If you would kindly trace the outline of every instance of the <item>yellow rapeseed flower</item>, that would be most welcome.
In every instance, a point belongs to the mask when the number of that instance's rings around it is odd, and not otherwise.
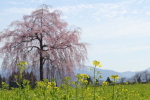
[[[128,85],[128,82],[125,82],[126,85]]]
[[[72,78],[69,77],[65,77],[65,80],[70,80]]]
[[[99,67],[102,67],[102,65],[99,65]]]
[[[96,72],[99,74],[101,74],[101,72],[99,71]]]
[[[114,75],[110,76],[110,78],[115,79],[119,79],[118,75]]]
[[[92,70],[92,68],[89,69]]]
[[[47,88],[51,88],[50,84],[49,86],[48,84]]]
[[[52,83],[50,82],[48,82],[48,85],[52,85]]]
[[[76,84],[76,82],[72,82],[72,84]]]
[[[2,82],[2,85],[6,84],[4,83],[6,82]]]
[[[100,61],[96,61],[96,60],[92,62],[94,64],[92,65],[99,66],[100,65]]]
[[[130,80],[130,83],[132,83],[132,80]]]
[[[108,82],[106,81],[104,81],[102,85],[108,85]]]
[[[101,74],[98,78],[102,78]]]
[[[86,83],[88,83],[88,81],[86,80],[83,81]]]
[[[83,82],[83,79],[79,79],[78,81]]]
[[[54,89],[59,90],[59,88],[58,87],[54,87]]]
[[[122,89],[122,92],[127,92],[129,90],[127,89]]]

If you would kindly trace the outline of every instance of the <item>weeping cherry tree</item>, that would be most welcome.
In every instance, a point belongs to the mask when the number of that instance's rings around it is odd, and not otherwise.
[[[67,74],[74,74],[74,70],[77,66],[83,68],[84,64],[87,59],[87,50],[86,48],[88,44],[79,42],[80,38],[81,31],[80,28],[74,27],[69,27],[68,23],[61,19],[62,12],[58,10],[54,10],[47,5],[43,5],[39,7],[29,15],[24,15],[22,20],[18,20],[11,23],[8,28],[0,32],[0,40],[1,44],[3,44],[0,49],[1,57],[3,58],[2,67],[4,69],[8,69],[12,71],[14,71],[17,69],[16,64],[20,61],[25,61],[29,63],[28,67],[33,68],[39,69],[40,76],[40,80],[43,80],[43,73],[44,75],[43,67],[46,66],[50,69],[50,72],[51,78],[55,78],[55,74],[57,73],[60,78],[62,78]]]

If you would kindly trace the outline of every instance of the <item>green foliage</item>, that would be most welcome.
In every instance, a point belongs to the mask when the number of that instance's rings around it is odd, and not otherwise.
[[[23,73],[25,69],[25,65],[28,65],[28,63],[24,61],[21,61],[17,64],[15,65],[18,66],[19,73],[19,77],[16,75],[14,75],[14,76],[16,80],[15,82],[16,82],[19,87],[24,88],[23,83],[24,85],[23,80],[22,73]]]
[[[56,85],[54,81],[49,82],[46,80],[37,82],[37,85],[35,89],[31,89],[29,85],[29,81],[25,80],[24,79],[23,84],[25,88],[22,89],[18,88],[11,88],[11,90],[8,90],[8,86],[7,84],[3,82],[3,87],[1,91],[0,89],[1,99],[2,100],[76,100],[74,99],[81,100],[92,100],[93,96],[94,98],[93,92],[93,88],[97,88],[95,90],[95,94],[96,100],[112,100],[112,91],[113,93],[112,87],[114,86],[111,86],[107,85],[94,87],[89,85],[86,89],[84,86],[77,86],[77,91],[76,88],[71,86],[72,85],[64,85],[64,87],[56,87]],[[150,91],[150,84],[135,84],[129,85],[131,84],[123,85],[117,85],[116,83],[114,93],[115,91],[114,100],[148,100],[150,99],[149,95],[150,95],[149,89]],[[70,84],[75,84],[77,83],[73,82],[72,83],[69,81]],[[67,77],[66,79],[68,80],[69,78]],[[77,92],[77,97],[76,95]]]
[[[25,69],[25,65],[28,65],[28,63],[24,61],[21,61],[17,64],[15,65],[18,66],[19,72],[22,74]]]
[[[4,82],[2,82],[2,89],[8,89],[8,87],[9,85]]]

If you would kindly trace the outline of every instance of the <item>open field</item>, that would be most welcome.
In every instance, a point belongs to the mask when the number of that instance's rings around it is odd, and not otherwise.
[[[0,100],[94,100],[94,96],[96,99],[97,100],[113,100],[111,99],[118,100],[150,100],[150,84],[136,84],[118,85],[110,85],[103,84],[103,86],[96,86],[94,87],[90,85],[88,85],[86,81],[83,83],[77,84],[77,82],[71,82],[67,81],[67,82],[61,85],[61,87],[56,87],[55,83],[53,82],[47,82],[39,81],[41,82],[37,82],[37,84],[36,88],[32,89],[31,89],[29,85],[25,85],[23,89],[19,88],[17,88],[7,89],[7,85],[4,83],[3,82],[3,87],[0,91]]]

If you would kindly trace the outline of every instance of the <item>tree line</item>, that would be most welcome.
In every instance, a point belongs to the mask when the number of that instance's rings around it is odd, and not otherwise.
[[[135,73],[136,74],[128,78],[126,77],[120,77],[118,81],[116,82],[119,83],[124,84],[125,82],[132,83],[138,83],[136,82],[141,83],[146,83],[150,82],[150,71],[146,70],[144,71],[143,71]],[[112,83],[111,79],[109,77],[105,80],[109,83]]]
[[[10,88],[11,87],[15,87],[14,88],[20,87],[17,85],[17,81],[20,79],[18,79],[20,74],[19,75],[19,71],[15,72],[13,72],[11,76],[10,75],[6,81],[6,78],[5,77],[1,77],[1,74],[0,77],[0,88],[2,88],[2,82],[4,82],[8,84]],[[32,71],[31,72],[27,72],[25,70],[22,74],[22,79],[24,80],[28,80],[31,82],[29,84],[31,88],[35,88],[37,79],[36,78],[36,77]]]

